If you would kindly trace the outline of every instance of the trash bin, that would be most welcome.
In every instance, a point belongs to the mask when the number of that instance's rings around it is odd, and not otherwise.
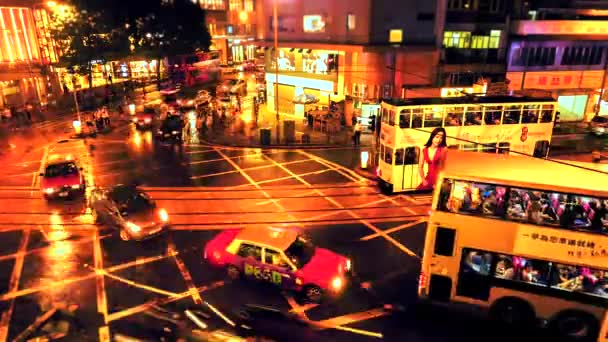
[[[264,146],[269,146],[271,142],[271,129],[269,128],[261,128],[260,131],[260,144]]]
[[[310,135],[306,133],[302,135],[302,143],[305,144],[310,144]]]
[[[294,143],[295,141],[295,121],[293,120],[285,120],[283,129],[284,129],[283,135],[284,135],[286,144],[287,143]]]

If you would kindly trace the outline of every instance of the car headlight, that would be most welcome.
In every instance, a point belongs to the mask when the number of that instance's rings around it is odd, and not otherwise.
[[[341,290],[343,285],[343,281],[341,277],[336,277],[332,280],[331,285],[333,289],[333,290],[337,291]]]
[[[347,271],[351,271],[352,263],[350,259],[348,259],[346,260],[345,269]]]
[[[173,132],[172,130],[172,134],[178,134],[179,132],[174,130]]]
[[[167,222],[169,220],[169,216],[166,210],[164,209],[160,209],[158,212],[160,218],[163,222]]]
[[[137,123],[138,119],[139,118],[135,117],[131,120],[135,123]]]
[[[127,228],[131,231],[136,233],[141,231],[141,228],[137,225],[131,222],[127,222],[126,225]]]
[[[145,118],[144,121],[146,123],[150,123],[151,121],[151,119],[149,118]]]
[[[44,193],[48,194],[52,194],[54,191],[54,189],[52,188],[45,188],[44,191]]]
[[[80,184],[76,184],[71,186],[72,189],[76,189],[80,188],[81,185]]]
[[[194,101],[193,100],[190,100],[186,103],[189,105],[195,104],[194,103]]]

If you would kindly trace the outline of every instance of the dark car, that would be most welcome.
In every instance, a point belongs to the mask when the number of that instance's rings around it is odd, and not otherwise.
[[[97,188],[92,191],[90,201],[91,213],[96,223],[110,226],[119,230],[121,240],[132,240],[140,241],[157,235],[167,230],[169,223],[169,217],[166,210],[158,207],[155,202],[144,192],[133,185],[119,185],[109,189]]]
[[[184,122],[180,115],[169,115],[161,124],[159,128],[156,133],[156,138],[161,141],[182,142],[183,135]]]
[[[593,117],[589,124],[589,131],[593,134],[597,136],[602,136],[608,134],[608,117],[606,116],[602,116],[596,115],[598,116]]]
[[[153,124],[154,118],[156,115],[155,109],[151,108],[144,108],[143,112],[140,112],[136,113],[132,120],[135,125],[137,129],[147,129],[151,128]]]

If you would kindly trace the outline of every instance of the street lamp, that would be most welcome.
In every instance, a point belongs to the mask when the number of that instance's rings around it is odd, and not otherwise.
[[[279,68],[278,37],[278,6],[277,4],[278,0],[273,0],[273,17],[274,39],[275,67],[275,72],[274,95],[274,99],[276,118],[276,124],[277,142],[280,143],[280,125],[278,89],[279,89],[278,84],[279,80],[278,73]]]

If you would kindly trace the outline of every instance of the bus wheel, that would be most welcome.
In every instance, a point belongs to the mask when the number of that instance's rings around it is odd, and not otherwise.
[[[557,315],[550,323],[549,327],[553,334],[557,336],[564,337],[572,341],[594,341],[597,337],[599,330],[599,325],[596,319],[589,314],[578,311],[565,311]]]
[[[516,298],[502,298],[495,302],[490,309],[490,316],[495,322],[514,326],[523,327],[531,326],[535,318],[535,313],[528,303],[523,300]]]

